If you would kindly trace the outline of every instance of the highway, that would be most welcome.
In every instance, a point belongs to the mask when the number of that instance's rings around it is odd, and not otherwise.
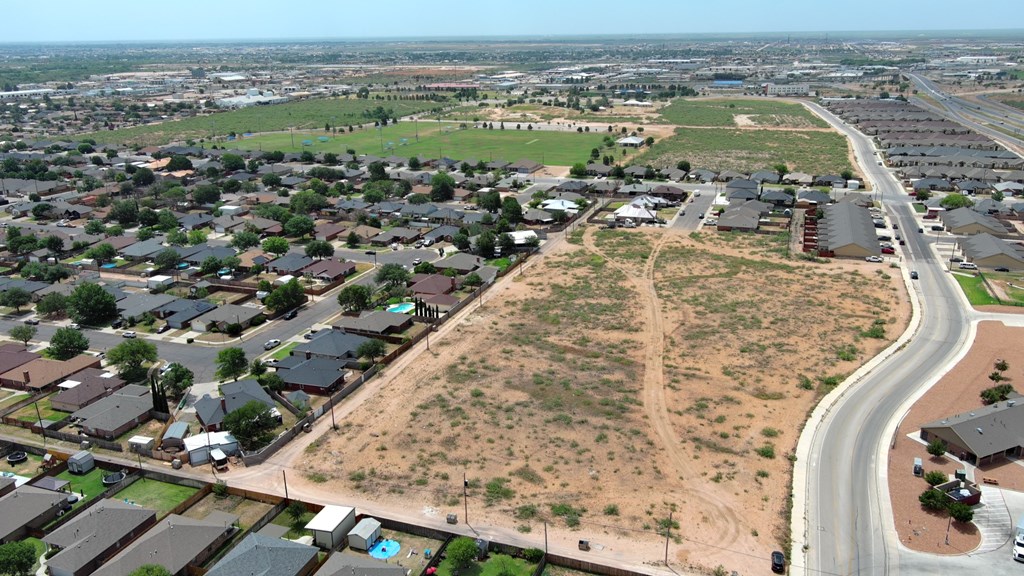
[[[804,514],[806,534],[794,534],[794,540],[807,546],[803,558],[794,555],[794,574],[804,565],[808,574],[893,574],[900,571],[900,559],[890,533],[894,531],[885,482],[886,453],[894,421],[902,404],[946,369],[946,361],[967,345],[970,323],[952,283],[945,278],[943,265],[934,255],[924,234],[917,233],[909,196],[902,192],[899,184],[885,168],[877,165],[870,140],[815,104],[810,106],[852,140],[861,170],[879,192],[891,220],[898,223],[906,241],[904,270],[917,270],[921,278],[912,284],[922,303],[920,325],[907,345],[886,358],[846,390],[815,429],[811,424],[805,434],[813,434],[810,452],[804,463],[806,485],[794,486],[794,491],[805,491],[805,510],[794,509],[793,515]]]

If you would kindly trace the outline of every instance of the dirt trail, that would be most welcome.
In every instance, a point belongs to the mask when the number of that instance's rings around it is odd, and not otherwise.
[[[681,480],[697,477],[691,462],[692,457],[681,446],[680,439],[669,420],[670,409],[665,396],[664,365],[665,332],[661,309],[661,301],[658,296],[655,281],[655,267],[658,256],[667,242],[679,233],[670,229],[662,229],[640,275],[618,264],[596,246],[594,239],[595,227],[586,231],[583,238],[585,248],[605,259],[607,263],[625,274],[635,286],[639,295],[643,299],[646,312],[646,329],[643,342],[646,349],[644,372],[643,404],[649,421],[660,440],[662,458],[667,466],[664,474],[672,475]],[[723,549],[730,548],[740,538],[741,518],[732,505],[728,504],[712,486],[695,482],[687,485],[687,491],[711,509],[706,519],[715,527],[716,544]],[[709,561],[706,556],[702,561]]]

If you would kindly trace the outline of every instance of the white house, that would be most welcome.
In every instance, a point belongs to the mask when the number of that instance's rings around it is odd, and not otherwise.
[[[355,526],[355,511],[353,507],[330,505],[326,505],[304,528],[312,531],[317,545],[322,548],[328,550],[336,548]]]
[[[644,145],[645,142],[644,139],[637,136],[629,136],[627,137],[623,137],[616,141],[617,144],[624,147],[631,147],[638,148]]]

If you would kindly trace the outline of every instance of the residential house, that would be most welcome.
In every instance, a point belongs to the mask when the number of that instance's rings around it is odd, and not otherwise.
[[[533,208],[526,209],[523,214],[523,222],[530,224],[548,224],[554,222],[554,219],[551,213],[544,210]]]
[[[941,213],[940,217],[945,228],[953,234],[962,235],[969,235],[985,233],[1001,237],[1007,236],[1010,232],[1004,223],[991,216],[979,213],[967,207],[963,207]]]
[[[337,360],[358,360],[358,347],[368,340],[368,338],[336,329],[326,329],[318,331],[311,340],[301,343],[292,350],[291,355],[302,359],[323,358]]]
[[[527,159],[522,159],[518,161],[508,165],[505,168],[510,171],[521,174],[532,174],[544,168],[543,164]]]
[[[423,234],[423,239],[428,240],[434,243],[442,241],[452,241],[453,237],[461,231],[458,227],[451,225],[441,225]]]
[[[776,184],[780,182],[780,177],[778,173],[774,171],[764,170],[754,172],[750,175],[750,179],[758,183],[762,184],[766,183],[771,184]]]
[[[406,568],[375,559],[367,555],[332,554],[313,576],[351,576],[355,574],[362,576],[406,576]]]
[[[74,412],[71,416],[81,431],[90,436],[111,440],[123,434],[138,425],[150,420],[152,416],[153,400],[148,387],[137,385],[128,385]]]
[[[1003,267],[1015,271],[1024,270],[1024,248],[1015,242],[1011,242],[983,232],[959,239],[958,244],[963,250],[967,259],[980,267],[989,268]]]
[[[262,387],[254,380],[242,380],[226,383],[220,386],[221,397],[212,397],[206,393],[195,404],[195,410],[196,416],[204,430],[212,432],[220,431],[224,418],[253,400],[268,407],[280,421],[281,417],[276,403]]]
[[[379,310],[361,312],[359,317],[344,316],[340,318],[336,327],[355,334],[361,334],[369,336],[376,336],[401,333],[413,325],[413,318],[409,315]]]
[[[329,259],[314,261],[299,272],[304,276],[309,276],[327,283],[341,281],[356,272],[356,264],[352,262],[341,262]]]
[[[587,174],[591,176],[598,176],[605,177],[609,175],[613,167],[607,165],[601,164],[591,163],[586,165]]]
[[[97,569],[102,563],[155,523],[157,516],[155,511],[114,499],[103,499],[44,537],[43,541],[53,550],[59,551],[46,562],[50,576],[87,576]]]
[[[374,238],[382,233],[382,229],[367,225],[358,225],[349,231],[355,233],[361,244],[369,243]]]
[[[688,180],[706,183],[713,182],[718,178],[718,173],[708,169],[698,168],[699,169],[694,169],[687,173],[686,179]]]
[[[824,206],[824,218],[819,221],[818,230],[818,245],[821,252],[841,256],[861,258],[880,254],[880,246],[872,219],[868,210],[850,203],[842,203]]]
[[[215,258],[218,260],[236,256],[236,252],[233,248],[226,246],[215,246],[205,243],[187,247],[181,247],[175,246],[170,248],[175,250],[184,261],[195,266],[200,266],[209,258]]]
[[[622,147],[627,147],[638,148],[642,147],[645,143],[645,139],[638,136],[628,136],[616,140],[616,144]]]
[[[174,514],[166,517],[114,556],[95,572],[93,576],[128,576],[143,565],[159,564],[176,576],[183,574],[187,566],[199,566],[235,534],[238,517],[221,512],[211,512],[204,520],[197,520]]]
[[[332,223],[322,223],[316,226],[314,233],[315,240],[327,241],[330,242],[343,237],[347,232],[347,225],[342,223]]]
[[[0,545],[21,540],[31,530],[39,529],[57,517],[59,513],[67,504],[67,493],[48,490],[29,485],[22,485],[0,498]]]
[[[769,203],[775,206],[782,207],[792,206],[795,197],[781,190],[775,189],[767,189],[762,192],[760,198],[761,202]]]
[[[289,252],[270,262],[266,265],[266,269],[270,272],[280,275],[301,275],[300,271],[315,262],[314,260],[304,254],[295,252]]]
[[[306,576],[312,573],[318,565],[318,548],[289,540],[262,535],[258,533],[250,533],[226,554],[207,572],[205,576]]]
[[[50,397],[51,407],[55,410],[67,412],[76,412],[95,401],[121,389],[126,383],[123,379],[110,372],[96,368],[86,368],[58,385],[59,392]]]
[[[758,229],[760,215],[758,211],[752,208],[742,206],[738,206],[724,211],[718,218],[717,227],[718,231],[754,231]]]
[[[229,324],[240,324],[243,329],[249,327],[255,319],[263,316],[262,310],[258,308],[231,304],[225,304],[197,317],[190,322],[191,329],[201,332],[209,331],[214,327],[223,332]]]
[[[450,270],[455,270],[458,274],[463,275],[473,271],[484,265],[484,258],[463,252],[459,252],[439,261],[434,262],[435,268],[441,271]]]
[[[163,319],[170,328],[178,330],[188,327],[192,320],[216,308],[216,304],[200,299],[188,299],[180,298],[167,303],[152,311],[153,315],[158,318]]]
[[[413,242],[420,238],[420,232],[413,229],[402,227],[397,227],[379,234],[370,239],[371,244],[378,246],[385,246],[396,242],[402,244],[408,244]]]
[[[349,373],[346,361],[319,357],[307,359],[301,356],[293,355],[281,361],[276,366],[276,372],[289,390],[298,390],[311,394],[330,395],[342,385]]]
[[[13,370],[38,358],[38,354],[28,351],[24,345],[12,343],[0,344],[0,374]]]
[[[448,294],[452,292],[457,288],[455,279],[450,277],[439,274],[419,274],[412,277],[409,289],[414,295],[422,298],[440,294]]]
[[[97,357],[89,355],[78,355],[66,361],[57,361],[44,358],[37,358],[10,370],[0,375],[0,385],[21,390],[27,390],[33,392],[47,390],[70,376],[90,367],[99,368],[102,361]]]
[[[212,224],[214,217],[207,213],[191,213],[178,218],[179,225],[187,230],[194,230],[208,227]]]
[[[167,248],[163,244],[163,238],[151,238],[151,239],[132,243],[117,249],[118,255],[127,260],[140,260],[151,259]]]
[[[130,324],[141,321],[146,314],[152,314],[156,310],[179,299],[178,297],[168,294],[152,294],[144,293],[134,293],[117,302],[117,308],[119,316],[124,319]]]

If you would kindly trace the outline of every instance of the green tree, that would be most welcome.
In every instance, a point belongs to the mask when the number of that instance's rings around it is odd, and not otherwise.
[[[384,284],[390,289],[405,285],[411,277],[410,273],[401,264],[395,263],[388,263],[381,266],[378,270],[374,279],[377,284]]]
[[[36,561],[35,548],[30,542],[24,541],[15,541],[0,545],[0,574],[12,576],[27,576],[32,573],[31,570]]]
[[[278,255],[286,253],[289,248],[289,244],[286,238],[275,236],[274,237],[270,237],[264,240],[262,244],[262,249],[266,252]]]
[[[160,251],[153,260],[158,269],[167,269],[176,267],[181,260],[179,253],[175,250],[168,248]]]
[[[9,334],[14,340],[22,342],[26,347],[28,342],[34,338],[37,332],[36,327],[31,325],[16,325],[10,329]]]
[[[155,564],[148,564],[140,567],[127,576],[172,576],[171,574],[164,566]]]
[[[784,163],[780,163],[773,166],[773,168],[780,178],[790,173],[789,167]]]
[[[288,220],[284,225],[284,229],[287,234],[296,237],[304,237],[314,231],[315,227],[314,221],[307,216],[301,215],[296,215]]]
[[[244,251],[255,246],[259,245],[260,240],[259,235],[254,232],[248,230],[244,230],[235,233],[232,237],[231,246],[241,251]]]
[[[194,375],[192,371],[180,363],[172,363],[169,370],[162,376],[161,381],[162,386],[173,395],[177,397],[184,393],[193,383],[194,379]]]
[[[221,164],[224,170],[228,172],[232,172],[245,170],[246,166],[244,159],[240,155],[232,154],[223,154],[221,157]]]
[[[67,297],[57,292],[52,292],[42,297],[36,306],[36,312],[41,315],[51,317],[65,314],[67,307]]]
[[[352,284],[344,287],[339,293],[337,297],[337,301],[341,307],[347,310],[364,310],[369,308],[372,294],[370,288],[364,285]]]
[[[458,250],[463,251],[467,250],[471,247],[471,243],[468,235],[464,233],[460,232],[453,236],[453,244]]]
[[[952,210],[964,207],[970,207],[974,205],[974,201],[965,195],[956,193],[952,193],[945,196],[940,202],[940,206],[948,210]]]
[[[292,520],[291,525],[301,530],[303,524],[302,519],[307,511],[306,507],[304,503],[296,500],[291,502],[286,509],[288,515]]]
[[[85,224],[84,230],[87,234],[96,235],[103,234],[105,231],[105,226],[101,220],[90,220]]]
[[[384,356],[386,352],[386,345],[383,341],[371,338],[359,345],[356,351],[358,357],[363,358],[368,358],[371,362],[375,363],[377,358]]]
[[[945,454],[947,447],[946,443],[942,440],[937,438],[930,442],[927,446],[927,452],[931,455],[937,457],[941,457]]]
[[[167,243],[176,246],[183,246],[187,243],[188,239],[186,234],[180,230],[174,229],[169,232],[166,237]]]
[[[482,285],[483,282],[481,277],[475,272],[468,273],[463,280],[463,285],[474,287]]]
[[[587,174],[587,169],[585,163],[580,162],[572,165],[570,169],[570,176],[577,178],[584,178]]]
[[[213,255],[210,255],[201,262],[200,269],[200,273],[204,275],[212,274],[218,271],[221,267],[221,263],[220,259]]]
[[[433,274],[437,272],[436,266],[431,262],[424,261],[416,265],[413,270],[415,274]]]
[[[325,196],[312,190],[303,190],[291,196],[289,202],[289,208],[295,214],[309,214],[317,212],[329,206],[329,202]]]
[[[948,480],[948,475],[942,471],[936,470],[931,470],[924,475],[924,479],[929,485],[934,486],[944,483]]]
[[[468,566],[477,558],[478,552],[478,548],[475,541],[468,537],[462,537],[456,538],[450,542],[446,549],[446,555],[456,568],[464,568]]]
[[[248,368],[248,361],[242,348],[233,347],[219,351],[216,360],[217,369],[216,372],[217,377],[221,379],[226,379],[230,378],[237,381],[238,377],[244,374]]]
[[[90,343],[88,338],[79,330],[67,327],[63,327],[58,329],[50,339],[50,344],[47,350],[50,357],[56,360],[65,361],[77,356],[88,349]]]
[[[924,202],[931,198],[931,192],[926,188],[922,188],[915,191],[915,199],[920,202]]]
[[[932,488],[931,488],[919,495],[919,502],[926,508],[932,510],[945,510],[948,506],[948,502],[946,496],[942,491]]]
[[[676,166],[678,170],[686,172],[690,172],[691,168],[690,161],[683,160],[678,162]]]
[[[512,236],[507,233],[503,233],[498,238],[498,245],[506,255],[512,253],[516,247],[515,242]]]
[[[431,189],[430,200],[437,202],[442,202],[450,200],[454,197],[455,181],[450,175],[441,172],[434,175],[431,179]]]
[[[152,185],[155,181],[155,176],[152,170],[145,168],[140,168],[131,176],[132,183],[137,187],[143,187]]]
[[[263,185],[269,188],[277,187],[281,185],[282,179],[278,174],[272,173],[267,173],[262,176],[261,181]]]
[[[485,231],[477,237],[476,245],[477,253],[483,257],[488,258],[492,257],[494,253],[496,245],[496,237],[491,231]]]
[[[84,253],[85,258],[95,259],[97,262],[102,263],[110,261],[116,258],[117,254],[116,249],[109,243],[104,242],[91,248]]]
[[[207,184],[198,186],[192,191],[193,201],[200,205],[215,204],[220,201],[221,192],[215,185]]]
[[[973,509],[969,505],[959,502],[954,502],[949,505],[948,508],[949,513],[953,520],[962,523],[970,523],[973,519]]]
[[[369,178],[370,182],[377,181],[387,180],[388,176],[385,165],[383,163],[378,161],[370,164],[368,168],[369,172]]]
[[[186,170],[193,170],[193,165],[190,159],[183,155],[172,155],[166,167],[166,171],[172,172]]]
[[[264,301],[265,305],[272,310],[277,311],[286,310],[298,307],[305,301],[305,294],[298,279],[293,278],[292,280],[278,287],[271,292]]]
[[[347,236],[346,241],[347,246],[352,249],[357,248],[360,242],[360,237],[355,231],[351,231]]]
[[[502,217],[506,219],[511,224],[515,225],[522,221],[523,215],[522,208],[518,201],[515,197],[509,196],[502,201]]]
[[[274,437],[273,431],[279,423],[271,413],[271,408],[261,402],[254,400],[247,403],[224,417],[223,425],[239,442],[244,450],[256,450],[268,444]]]
[[[97,326],[115,318],[117,314],[116,301],[114,296],[95,283],[85,283],[77,286],[67,300],[68,311],[72,319],[81,324],[92,326]]]
[[[125,226],[131,225],[138,220],[139,210],[137,203],[132,200],[116,201],[112,204],[108,215],[110,219],[114,220]]]
[[[0,294],[0,305],[8,307],[14,308],[16,312],[20,312],[21,307],[31,302],[33,296],[29,292],[19,287],[13,287]]]
[[[199,229],[195,229],[187,232],[187,237],[189,245],[197,245],[205,243],[207,240],[207,235],[205,231]]]
[[[34,218],[38,220],[47,219],[51,217],[51,213],[53,209],[52,205],[44,202],[36,205],[32,208],[31,212]]]
[[[333,245],[329,242],[321,240],[313,240],[306,245],[305,252],[306,256],[319,259],[328,258],[334,255],[335,250]]]
[[[139,339],[129,339],[110,349],[106,354],[107,361],[119,367],[120,376],[129,382],[141,380],[145,377],[145,372],[142,367],[145,362],[157,362],[158,358],[157,346],[147,341]]]

